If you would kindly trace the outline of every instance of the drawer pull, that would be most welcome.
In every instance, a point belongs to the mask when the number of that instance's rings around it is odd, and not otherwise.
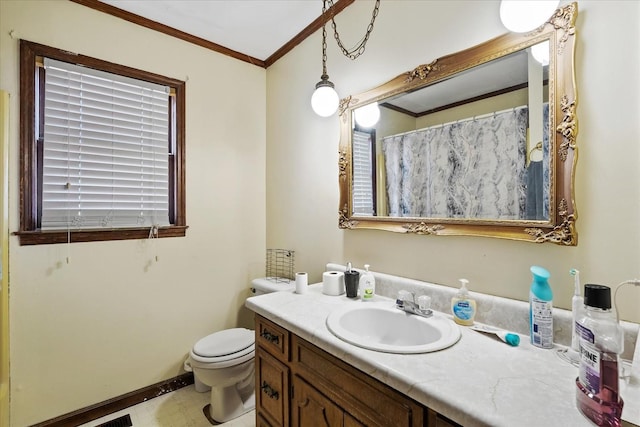
[[[277,400],[279,399],[279,392],[274,389],[265,381],[263,381],[261,388],[263,392],[267,394],[268,397]]]
[[[262,337],[266,340],[272,343],[277,344],[279,343],[279,338],[277,335],[273,334],[266,330],[263,330],[261,334],[261,338]]]

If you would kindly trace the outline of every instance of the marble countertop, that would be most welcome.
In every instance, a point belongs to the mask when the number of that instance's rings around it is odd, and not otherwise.
[[[327,329],[325,322],[330,312],[346,304],[358,305],[368,303],[340,296],[322,295],[322,284],[309,285],[307,293],[279,292],[249,298],[246,303],[247,307],[391,387],[466,427],[483,426],[543,426],[548,427],[593,426],[575,406],[575,380],[578,374],[578,369],[560,358],[555,349],[547,350],[531,346],[527,336],[522,336],[519,347],[512,347],[490,336],[461,326],[461,339],[453,346],[444,350],[423,354],[390,354],[363,349],[340,340]],[[640,380],[639,363],[634,363],[634,376],[621,386],[624,402],[623,419],[630,425],[640,425]],[[377,295],[374,300],[394,305],[394,300]],[[640,357],[640,351],[636,351],[636,362]]]

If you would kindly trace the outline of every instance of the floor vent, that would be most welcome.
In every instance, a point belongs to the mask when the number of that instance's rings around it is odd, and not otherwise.
[[[130,415],[128,414],[126,415],[125,415],[97,426],[95,427],[129,427],[133,426]]]

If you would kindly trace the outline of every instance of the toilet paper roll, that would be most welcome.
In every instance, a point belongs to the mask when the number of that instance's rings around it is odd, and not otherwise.
[[[308,274],[305,272],[297,272],[295,278],[295,292],[298,294],[302,294],[306,293],[307,288],[308,284]]]
[[[337,296],[343,294],[345,291],[344,273],[339,271],[328,271],[323,273],[323,288],[322,292],[327,295]]]

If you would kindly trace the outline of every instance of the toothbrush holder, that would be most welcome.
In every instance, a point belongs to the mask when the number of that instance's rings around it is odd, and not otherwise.
[[[344,276],[346,291],[346,296],[349,298],[356,298],[358,295],[359,280],[360,272],[351,270],[353,271],[346,271]]]

